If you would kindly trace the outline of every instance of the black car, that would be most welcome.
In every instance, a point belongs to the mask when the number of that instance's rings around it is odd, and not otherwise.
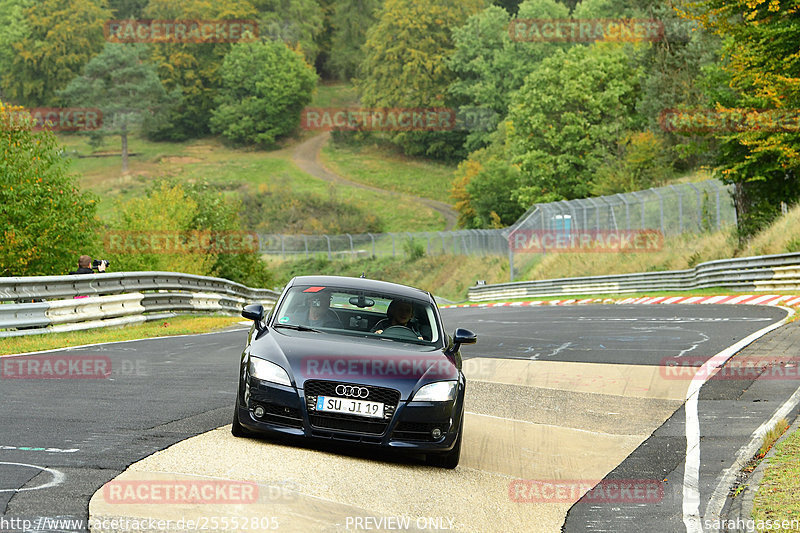
[[[260,304],[247,305],[241,315],[254,321],[240,365],[239,386],[231,433],[238,437],[260,434],[278,434],[361,444],[425,454],[427,463],[454,469],[459,461],[463,430],[465,378],[461,370],[460,344],[476,343],[476,335],[466,329],[456,329],[452,338],[444,332],[435,299],[427,292],[402,285],[366,279],[330,276],[307,276],[291,279],[268,316]]]

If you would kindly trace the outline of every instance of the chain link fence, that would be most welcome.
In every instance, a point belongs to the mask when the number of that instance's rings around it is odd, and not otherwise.
[[[650,229],[660,231],[664,236],[714,231],[737,223],[730,187],[714,179],[701,182],[681,184],[616,195],[534,205],[514,225],[502,229],[423,232],[329,235],[297,235],[259,234],[260,252],[285,258],[323,256],[330,259],[353,257],[415,257],[440,254],[505,256],[511,253],[508,236],[519,230],[546,231],[560,230],[611,231]]]

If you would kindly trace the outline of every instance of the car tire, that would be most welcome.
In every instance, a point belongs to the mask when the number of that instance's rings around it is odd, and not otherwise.
[[[246,428],[240,424],[238,417],[238,406],[234,411],[233,419],[232,423],[231,434],[235,437],[245,438],[254,436],[254,433]]]
[[[428,454],[426,457],[426,462],[430,465],[448,469],[454,469],[459,465],[461,447],[463,432],[463,417],[459,432],[455,444],[452,450],[443,454]]]

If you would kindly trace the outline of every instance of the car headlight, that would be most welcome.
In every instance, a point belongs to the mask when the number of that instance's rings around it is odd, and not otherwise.
[[[250,374],[254,377],[260,380],[267,381],[288,386],[292,386],[287,372],[283,368],[276,364],[269,361],[251,356],[250,361]]]
[[[450,401],[455,400],[457,388],[457,381],[441,381],[426,385],[419,389],[413,398],[413,401],[430,401],[437,402]]]

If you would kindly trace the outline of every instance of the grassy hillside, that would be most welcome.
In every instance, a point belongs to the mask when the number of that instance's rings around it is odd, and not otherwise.
[[[129,136],[130,168],[126,175],[121,173],[120,141],[118,137],[105,137],[100,146],[90,146],[86,136],[65,134],[58,137],[70,157],[72,170],[79,175],[80,185],[101,195],[99,214],[102,219],[109,219],[118,202],[141,195],[156,178],[167,177],[188,182],[205,181],[220,191],[246,200],[245,209],[247,227],[259,232],[296,234],[388,232],[442,230],[445,224],[441,215],[409,198],[398,198],[389,186],[386,193],[341,185],[335,186],[300,171],[292,160],[294,147],[301,141],[319,132],[300,131],[297,137],[285,140],[282,146],[270,151],[229,147],[213,137],[176,143],[155,143],[136,135]],[[368,147],[363,149],[363,156],[376,176],[387,176],[388,182],[413,173],[418,184],[432,176],[432,188],[443,191],[436,196],[446,199],[451,170],[441,165],[422,161],[408,162],[405,168],[391,152]],[[331,107],[353,105],[356,101],[355,89],[347,85],[320,85],[312,106]],[[346,149],[341,157],[351,162],[346,171],[354,173],[353,180],[358,181],[358,165]],[[339,160],[338,149],[332,147],[329,151]],[[428,190],[418,193],[424,196]]]

